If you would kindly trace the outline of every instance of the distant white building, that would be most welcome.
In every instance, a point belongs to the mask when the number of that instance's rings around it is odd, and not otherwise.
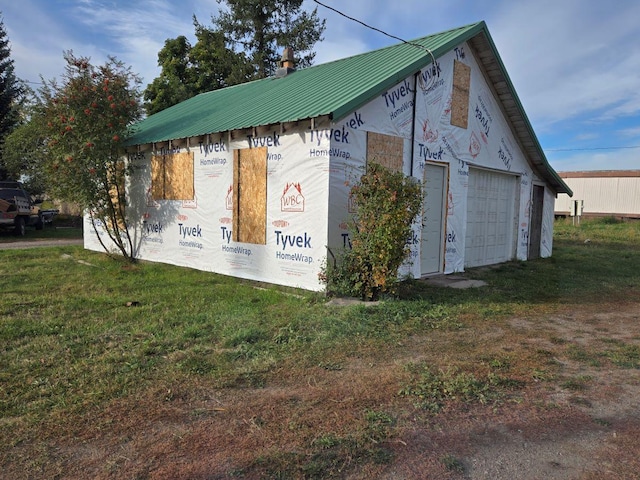
[[[587,171],[557,172],[574,193],[572,199],[565,195],[560,195],[555,202],[555,216],[572,216],[572,207],[575,201],[582,207],[581,215],[587,217],[599,217],[612,216],[622,218],[640,218],[640,170],[603,170],[599,171]]]

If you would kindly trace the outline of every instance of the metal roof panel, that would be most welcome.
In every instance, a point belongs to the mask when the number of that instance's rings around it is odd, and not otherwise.
[[[298,70],[282,78],[272,77],[201,94],[146,118],[135,126],[133,136],[126,142],[131,145],[161,142],[208,134],[295,121],[327,115],[333,118],[339,118],[358,108],[431,62],[432,54],[436,58],[447,50],[448,44],[461,42],[478,30],[483,28],[484,23],[480,22],[418,39],[408,43],[402,43],[346,58]]]

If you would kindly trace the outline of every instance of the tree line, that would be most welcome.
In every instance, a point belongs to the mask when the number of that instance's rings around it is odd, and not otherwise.
[[[250,0],[226,0],[229,9],[212,18],[212,25],[202,25],[194,15],[193,20],[196,42],[193,46],[184,35],[167,40],[158,55],[158,64],[162,72],[144,91],[145,107],[149,115],[201,93],[270,76],[277,70],[283,46],[292,47],[296,53],[298,66],[302,68],[312,65],[315,56],[314,45],[321,40],[325,27],[325,21],[319,18],[316,9],[309,13],[301,9],[302,0],[287,1],[281,0],[260,1]]]

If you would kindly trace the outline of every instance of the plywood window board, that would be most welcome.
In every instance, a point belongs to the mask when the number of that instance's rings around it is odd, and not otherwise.
[[[152,185],[152,195],[154,200],[193,200],[195,195],[194,182],[194,156],[193,152],[178,153],[163,155],[155,155],[151,157]]]
[[[470,97],[470,90],[471,68],[467,65],[457,60],[454,60],[453,85],[451,108],[451,125],[466,129],[468,128],[469,105]]]
[[[384,166],[394,172],[403,172],[403,161],[404,139],[400,137],[372,132],[367,132],[367,162],[373,162]]]
[[[233,241],[238,242],[266,245],[267,193],[267,146],[258,148],[234,150],[233,190]]]
[[[153,155],[151,158],[151,188],[152,198],[155,200],[164,200],[165,192],[165,181],[164,160],[164,156]]]

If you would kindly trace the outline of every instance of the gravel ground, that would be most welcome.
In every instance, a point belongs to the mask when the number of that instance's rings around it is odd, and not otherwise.
[[[0,250],[11,249],[21,249],[43,247],[62,246],[79,245],[83,245],[83,239],[32,239],[28,240],[21,240],[10,242],[0,243]]]

